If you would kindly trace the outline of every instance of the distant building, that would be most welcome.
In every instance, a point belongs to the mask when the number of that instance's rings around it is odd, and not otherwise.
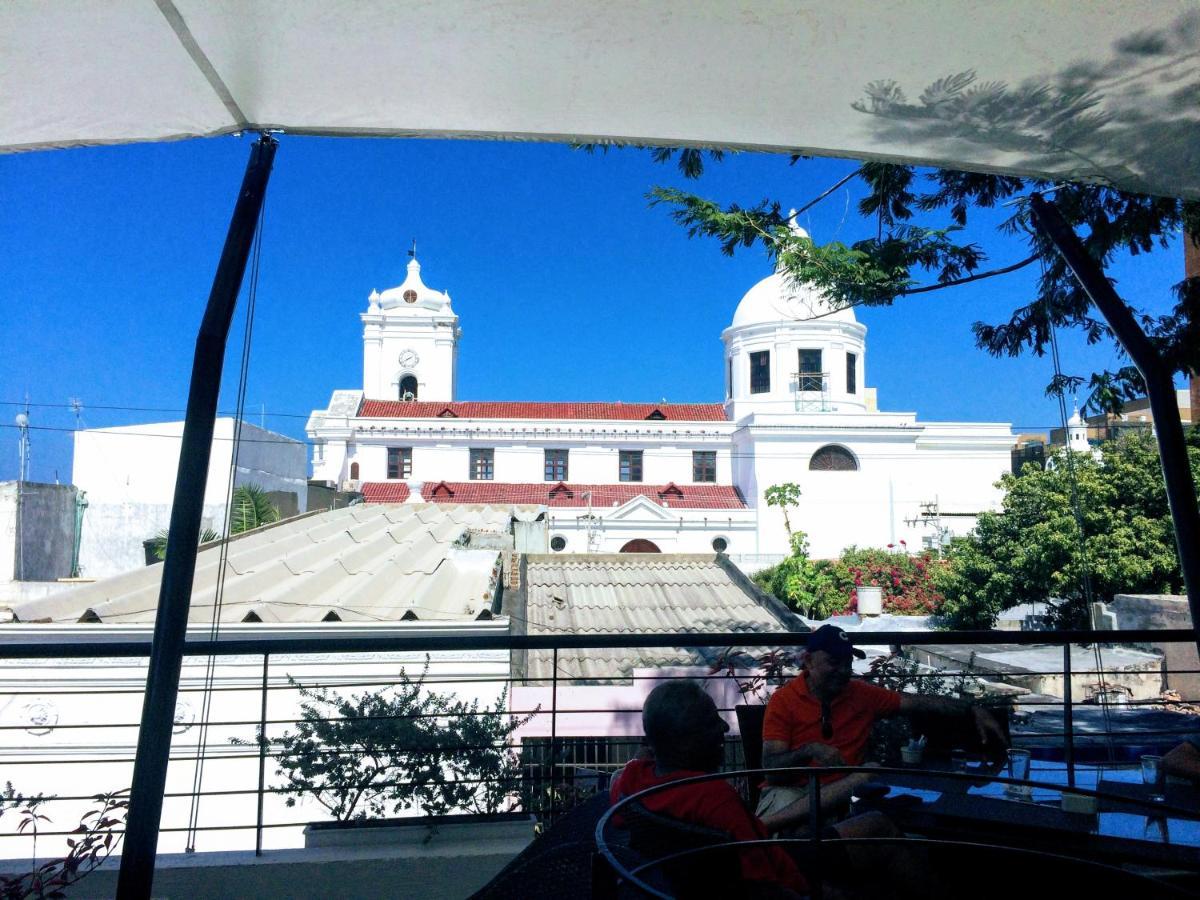
[[[144,543],[169,525],[183,429],[182,421],[76,431],[72,483],[86,494],[88,506],[83,518],[79,554],[79,574],[91,578],[114,575],[146,564]],[[305,511],[307,503],[307,454],[302,442],[243,422],[233,485],[254,484],[271,493],[285,515]],[[223,534],[227,515],[226,499],[233,462],[235,418],[223,417],[216,420],[205,492],[202,526]]]
[[[1125,433],[1137,431],[1153,431],[1154,421],[1148,398],[1139,398],[1125,402],[1118,413],[1103,413],[1082,417],[1081,422],[1086,430],[1086,442],[1093,446],[1116,438]],[[1190,388],[1176,390],[1177,404],[1181,421],[1186,428],[1193,424],[1194,415]],[[1072,423],[1068,423],[1068,432],[1061,427],[1050,430],[1050,447],[1061,447],[1069,443],[1069,433]]]
[[[746,292],[723,333],[724,403],[480,402],[457,400],[455,375],[460,327],[448,294],[426,287],[415,258],[402,285],[370,295],[363,321],[363,388],[335,391],[326,409],[314,411],[309,421],[314,479],[361,491],[366,502],[403,502],[412,494],[433,502],[538,504],[546,509],[550,552],[726,552],[748,569],[777,560],[789,551],[783,513],[764,503],[764,491],[774,484],[796,482],[804,493],[798,509],[788,511],[791,525],[807,532],[815,556],[834,556],[849,544],[882,546],[904,540],[911,548],[940,539],[946,532],[930,527],[929,506],[939,509],[957,534],[974,526],[974,513],[996,507],[996,481],[1009,467],[1013,438],[1008,423],[921,422],[913,412],[880,412],[866,380],[866,330],[851,309],[834,309],[822,295],[775,272]]]
[[[1047,438],[1045,434],[1037,433],[1035,434],[1021,434],[1016,437],[1016,444],[1011,452],[1011,470],[1014,475],[1021,475],[1026,463],[1033,463],[1040,468],[1045,468],[1047,449]]]

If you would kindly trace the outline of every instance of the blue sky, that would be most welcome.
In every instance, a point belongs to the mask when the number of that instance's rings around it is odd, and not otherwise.
[[[464,332],[459,359],[459,399],[720,401],[723,396],[720,335],[740,298],[770,267],[759,250],[724,257],[713,242],[688,239],[661,208],[649,208],[643,194],[654,184],[675,184],[725,203],[773,197],[799,207],[854,168],[847,160],[812,160],[790,167],[787,157],[740,153],[692,183],[635,149],[592,155],[552,143],[283,138],[269,190],[247,396],[249,419],[301,439],[308,411],[325,405],[332,389],[361,387],[360,314],[370,291],[399,284],[414,237],[427,285],[450,292]],[[228,137],[166,144],[94,148],[0,156],[0,294],[4,347],[0,357],[0,481],[17,476],[17,434],[11,423],[27,391],[32,408],[32,479],[69,481],[74,414],[65,405],[80,397],[85,428],[179,419],[186,399],[194,339],[251,139]],[[867,378],[884,410],[916,410],[922,419],[1008,421],[1022,431],[1057,425],[1057,407],[1042,394],[1053,368],[1048,358],[993,359],[974,347],[970,327],[975,320],[997,321],[1031,297],[1032,271],[904,300],[892,308],[859,310],[868,332]],[[1182,253],[1177,247],[1115,266],[1122,296],[1155,312],[1170,307],[1170,286],[1182,277]],[[854,189],[838,191],[801,221],[818,241],[858,239],[871,227],[856,216]],[[1064,335],[1064,369],[1083,374],[1115,362],[1115,351]],[[983,219],[975,232],[998,266],[1023,257],[1022,246],[995,235]],[[222,410],[233,409],[243,321],[239,314],[226,360]]]

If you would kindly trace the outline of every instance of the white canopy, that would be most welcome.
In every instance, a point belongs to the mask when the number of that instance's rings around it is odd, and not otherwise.
[[[457,136],[586,141],[605,139],[675,145],[723,145],[918,162],[961,168],[1100,180],[1135,190],[1200,199],[1200,8],[1187,0],[1093,0],[1083,3],[1026,0],[604,0],[7,0],[0,8],[0,150],[14,150],[201,136],[264,128],[311,134]]]

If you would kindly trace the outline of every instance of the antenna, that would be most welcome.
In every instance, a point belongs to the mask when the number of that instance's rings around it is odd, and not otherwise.
[[[69,406],[75,416],[76,422],[76,431],[82,427],[81,417],[83,406],[82,400],[77,397],[70,397],[68,401]]]
[[[15,418],[15,424],[19,432],[18,446],[19,458],[18,483],[25,482],[28,476],[30,457],[29,418],[29,398],[26,394],[24,411],[18,413]]]

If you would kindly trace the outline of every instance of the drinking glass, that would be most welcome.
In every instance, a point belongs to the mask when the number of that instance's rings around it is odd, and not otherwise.
[[[1007,754],[1008,760],[1008,767],[1009,777],[1018,780],[1028,780],[1030,769],[1030,751],[1024,750],[1010,749]]]
[[[1007,755],[1007,764],[1008,778],[1024,781],[1028,779],[1030,770],[1030,752],[1026,750],[1019,750],[1009,749]],[[1032,787],[1028,785],[1008,784],[1005,793],[1011,798],[1019,800],[1028,800],[1032,798]]]
[[[1157,755],[1144,755],[1140,757],[1142,780],[1145,785],[1151,788],[1149,799],[1153,802],[1165,802],[1165,796],[1162,792],[1165,779],[1165,772],[1162,765],[1162,757]]]

